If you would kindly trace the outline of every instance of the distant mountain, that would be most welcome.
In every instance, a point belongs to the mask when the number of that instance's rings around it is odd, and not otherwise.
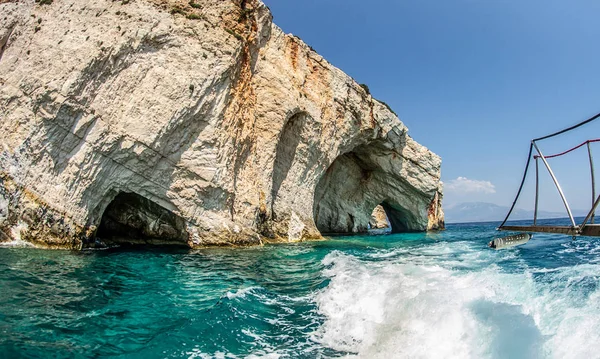
[[[481,202],[469,202],[452,206],[444,209],[446,223],[462,223],[475,222],[502,221],[508,212],[509,207],[496,205],[496,204]],[[510,220],[516,220],[533,219],[534,211],[515,208],[510,216]],[[538,211],[538,219],[549,218],[560,218],[567,217],[566,212],[560,212]],[[585,216],[587,212],[579,210],[573,210],[573,216]]]

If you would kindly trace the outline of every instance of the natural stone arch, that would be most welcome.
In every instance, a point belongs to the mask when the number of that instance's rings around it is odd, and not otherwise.
[[[96,233],[97,240],[105,244],[143,244],[188,246],[188,240],[189,236],[186,227],[186,221],[181,217],[160,205],[140,195],[130,192],[121,192],[109,203],[104,212]]]
[[[395,148],[391,148],[385,141],[374,141],[368,144],[359,146],[353,150],[336,158],[319,181],[315,190],[313,205],[314,222],[318,230],[323,234],[334,233],[342,234],[367,232],[372,212],[377,205],[381,204],[390,222],[393,233],[426,230],[423,226],[423,219],[418,217],[418,212],[427,212],[408,208],[413,202],[422,202],[421,198],[417,201],[412,200],[411,196],[420,196],[400,177],[403,161]]]

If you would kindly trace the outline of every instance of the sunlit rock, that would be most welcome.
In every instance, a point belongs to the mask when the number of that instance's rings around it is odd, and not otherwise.
[[[369,229],[386,229],[390,228],[390,224],[385,211],[381,205],[377,205],[373,211],[369,223]]]
[[[192,3],[170,0],[111,1],[107,0],[56,0],[42,4],[33,0],[5,1],[0,1],[0,144],[0,186],[3,200],[1,229],[3,241],[14,237],[15,232],[24,240],[51,247],[78,248],[94,245],[105,211],[120,193],[130,193],[158,207],[136,214],[143,223],[121,222],[155,239],[163,236],[190,246],[259,244],[266,240],[286,241],[320,238],[323,232],[365,232],[373,207],[383,204],[394,231],[417,231],[443,227],[440,184],[440,158],[408,137],[406,127],[387,106],[373,98],[365,87],[334,67],[294,35],[286,35],[272,23],[271,12],[259,1],[196,0]],[[162,210],[170,220],[153,227]]]

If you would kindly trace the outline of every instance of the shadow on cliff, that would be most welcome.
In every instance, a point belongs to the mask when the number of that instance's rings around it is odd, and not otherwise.
[[[151,168],[159,161],[168,161],[174,168],[181,157],[208,124],[205,120],[210,104],[203,103],[204,97],[199,97],[191,106],[185,107],[173,114],[161,131],[150,140],[145,139],[141,140],[105,121],[89,108],[103,87],[110,85],[120,74],[134,64],[139,57],[154,54],[169,46],[171,41],[168,35],[147,35],[135,48],[130,44],[123,45],[117,49],[104,50],[98,57],[91,60],[78,77],[82,79],[70,90],[67,98],[61,102],[56,93],[51,92],[38,95],[33,111],[41,117],[40,130],[32,135],[32,140],[40,141],[43,152],[39,155],[49,155],[54,167],[54,173],[59,176],[67,167],[71,158],[77,154],[85,144],[90,146],[93,151],[112,160],[117,163],[126,167],[125,163],[137,160],[146,161],[145,166]],[[102,125],[96,137],[109,137],[99,144],[97,139],[88,140],[88,136],[95,125]],[[132,142],[133,146],[124,146],[124,142]],[[220,80],[227,83],[224,75]],[[133,173],[138,171],[129,168]]]
[[[276,147],[276,154],[273,167],[271,190],[271,211],[273,220],[277,220],[277,204],[281,201],[280,191],[285,182],[293,189],[293,183],[304,183],[307,179],[307,175],[319,164],[319,160],[322,156],[322,151],[318,143],[320,131],[320,124],[313,120],[307,112],[299,112],[290,117],[285,124],[281,132],[279,140]],[[293,203],[296,198],[296,193],[285,193],[281,202],[287,202],[288,206],[293,207]]]

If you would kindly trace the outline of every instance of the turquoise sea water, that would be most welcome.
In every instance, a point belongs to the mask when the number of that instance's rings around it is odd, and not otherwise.
[[[494,224],[449,225],[446,231],[434,234],[339,237],[326,241],[236,249],[209,249],[192,251],[155,248],[73,252],[40,250],[31,248],[0,248],[0,357],[5,358],[318,358],[341,357],[378,358],[600,358],[600,239],[590,238],[574,240],[566,236],[537,235],[526,246],[496,252],[485,246],[496,234]]]

